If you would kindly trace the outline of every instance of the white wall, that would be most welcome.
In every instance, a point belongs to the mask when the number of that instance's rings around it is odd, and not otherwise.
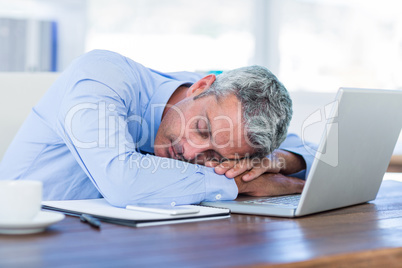
[[[32,108],[55,80],[59,74],[55,73],[0,73],[0,90],[1,94],[0,101],[0,159],[2,159],[4,153],[23,122],[28,115]]]
[[[296,92],[290,92],[291,97],[293,102],[293,115],[291,123],[289,127],[289,132],[297,134],[301,137],[304,136],[307,141],[315,143],[319,143],[323,132],[325,128],[326,119],[322,112],[324,107],[332,103],[337,93],[306,92],[302,92],[298,91]],[[315,124],[304,125],[305,121],[311,116],[315,116],[318,111],[321,116],[320,121],[313,120]]]

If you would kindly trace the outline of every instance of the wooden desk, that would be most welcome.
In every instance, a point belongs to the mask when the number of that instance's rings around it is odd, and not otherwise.
[[[402,172],[402,155],[393,155],[389,164],[387,171],[390,172]]]
[[[281,264],[303,261],[311,261],[296,267],[321,266],[325,264],[331,264],[361,261],[351,267],[359,267],[377,255],[373,261],[381,262],[391,255],[391,260],[401,263],[402,257],[402,249],[381,250],[372,252],[367,250],[402,247],[402,182],[384,181],[379,194],[376,200],[366,204],[314,215],[297,219],[289,219],[241,215],[234,215],[229,219],[195,223],[141,228],[133,228],[103,223],[100,231],[80,222],[78,218],[70,217],[50,227],[46,232],[34,235],[16,236],[0,235],[0,267],[136,267],[149,266],[164,267],[168,266],[181,267],[218,267]],[[333,255],[351,253],[347,255]]]

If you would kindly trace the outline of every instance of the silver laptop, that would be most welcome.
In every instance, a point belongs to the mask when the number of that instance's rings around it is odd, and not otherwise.
[[[296,217],[367,202],[375,199],[387,168],[402,126],[402,91],[344,88],[340,88],[334,102],[326,123],[326,128],[317,151],[303,191],[301,195],[293,195],[274,197],[262,197],[239,196],[235,201],[202,202],[203,205],[228,208],[234,213],[290,217]]]

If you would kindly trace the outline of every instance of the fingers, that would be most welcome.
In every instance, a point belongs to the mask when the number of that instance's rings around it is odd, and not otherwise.
[[[266,172],[266,170],[265,168],[257,167],[252,169],[241,178],[246,182],[250,181],[258,177],[264,173]]]
[[[276,168],[272,168],[271,159],[267,157],[261,160],[257,165],[253,163],[254,164],[249,164],[253,162],[249,162],[248,166],[249,167],[247,168],[251,170],[243,176],[242,179],[246,182],[250,181],[258,177],[263,174],[268,172],[275,173],[280,172]]]
[[[248,161],[244,159],[238,162],[230,169],[226,171],[225,175],[230,178],[235,177],[251,169],[252,168],[252,164]]]
[[[215,167],[220,164],[219,163],[218,161],[206,161],[205,164],[206,167]]]
[[[234,160],[230,160],[223,162],[219,164],[215,162],[206,164],[208,166],[215,167],[215,172],[221,175],[225,174],[229,178],[233,178],[241,174],[245,173],[245,175],[241,178],[246,182],[253,180],[261,175],[265,173],[280,173],[280,168],[276,165],[275,156],[269,156],[271,157],[257,158],[248,158],[242,159],[238,161]],[[250,171],[246,173],[246,171]]]
[[[226,172],[234,167],[237,162],[237,161],[228,160],[228,161],[223,162],[216,166],[215,168],[215,172],[218,174],[222,175],[226,173]]]
[[[222,175],[224,174],[229,178],[233,178],[239,175],[252,168],[252,163],[247,160],[249,159],[243,159],[239,161],[232,160],[226,161],[222,163],[215,167],[215,172]]]

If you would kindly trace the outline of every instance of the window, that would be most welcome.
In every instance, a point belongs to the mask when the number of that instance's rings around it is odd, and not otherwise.
[[[163,71],[199,71],[224,70],[249,65],[254,54],[253,22],[252,18],[254,2],[241,0],[171,0],[167,1],[149,0],[117,0],[113,1],[103,0],[89,0],[88,4],[89,16],[86,50],[99,49],[106,49],[118,52],[148,67]]]
[[[399,13],[402,8],[402,1],[395,0],[220,0],[47,0],[0,0],[0,59],[0,70],[5,71],[13,69],[6,65],[6,58],[13,63],[22,61],[20,71],[64,70],[72,60],[87,51],[94,49],[107,49],[121,53],[149,67],[163,71],[220,71],[252,64],[261,64],[272,70],[290,91],[308,91],[335,92],[340,86],[374,88],[402,88],[402,17]],[[39,58],[43,58],[35,49],[38,45],[31,40],[46,40],[31,29],[41,29],[32,20],[55,23],[57,37],[55,49],[57,54],[51,63],[44,57],[51,68],[43,68]],[[24,22],[27,26],[25,31],[13,31],[5,26],[10,21]],[[5,47],[11,40],[11,32],[13,36],[19,34],[16,45]],[[17,48],[23,52],[16,52]]]
[[[402,9],[402,2],[397,0],[374,1],[370,0],[317,0],[305,1],[288,0],[282,1],[280,31],[279,37],[280,63],[279,77],[290,90],[319,91],[330,91],[334,92],[340,87],[387,88],[391,89],[402,88],[402,17],[399,13]]]

